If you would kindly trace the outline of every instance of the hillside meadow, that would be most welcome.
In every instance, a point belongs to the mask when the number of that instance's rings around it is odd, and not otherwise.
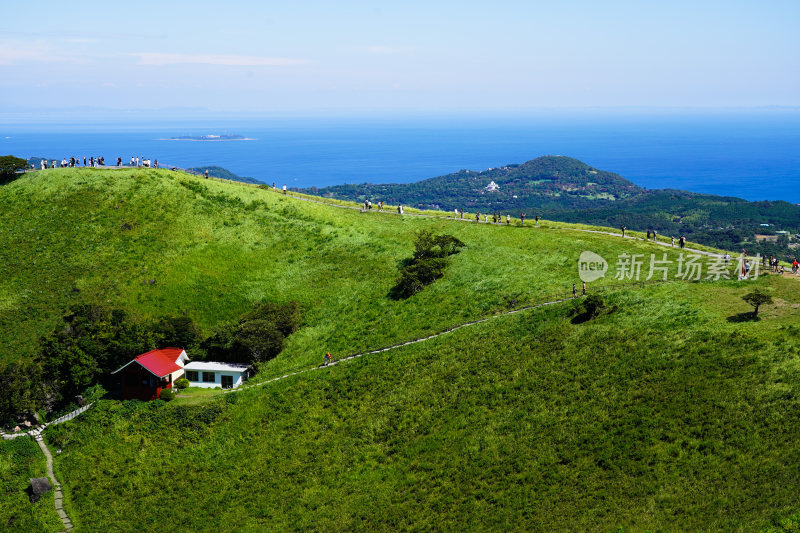
[[[0,263],[0,336],[7,348],[0,356],[6,360],[34,357],[40,336],[52,330],[69,307],[78,302],[101,303],[143,318],[186,314],[206,333],[249,310],[256,301],[300,302],[303,322],[277,358],[264,364],[250,386],[232,394],[190,392],[169,404],[105,400],[81,417],[44,433],[56,455],[56,474],[63,486],[67,511],[79,531],[157,529],[167,523],[172,530],[388,530],[407,529],[558,531],[583,530],[672,530],[749,531],[767,528],[800,508],[798,484],[800,284],[797,279],[770,275],[748,284],[726,281],[633,286],[608,276],[590,285],[590,293],[602,288],[603,307],[595,319],[575,320],[576,300],[500,317],[501,312],[571,294],[579,253],[590,249],[613,263],[620,253],[676,257],[678,250],[579,229],[593,228],[541,221],[539,227],[496,226],[447,220],[443,212],[427,218],[351,210],[293,198],[265,189],[160,170],[63,169],[30,174],[0,188],[0,242],[7,260]],[[465,243],[439,280],[405,301],[388,298],[401,262],[411,256],[413,236],[421,229],[454,235]],[[4,488],[15,497],[0,507],[0,526],[16,516],[28,516],[17,531],[56,531],[59,525],[16,495],[26,485],[16,470],[5,469]],[[433,339],[257,386],[266,379],[319,365],[326,350],[336,358],[425,336],[477,318],[495,318]],[[741,298],[753,285],[773,293],[774,303],[763,307],[759,321],[742,319],[750,308]],[[28,452],[0,442],[0,460],[13,463]]]
[[[5,259],[0,265],[0,337],[5,347],[0,358],[33,357],[40,337],[53,329],[70,306],[83,301],[126,309],[133,317],[154,318],[169,315],[188,315],[207,333],[222,322],[236,318],[259,300],[282,302],[296,299],[304,309],[304,327],[291,338],[275,372],[320,359],[327,350],[339,355],[422,336],[485,314],[571,292],[571,283],[579,283],[575,264],[582,250],[590,250],[610,259],[623,252],[646,254],[667,251],[645,243],[574,231],[543,222],[540,228],[496,226],[373,212],[366,213],[300,201],[268,190],[163,170],[56,169],[29,174],[0,188],[0,241]],[[468,245],[454,259],[448,275],[415,297],[400,302],[386,297],[397,278],[399,262],[411,256],[413,235],[422,229],[453,234]],[[617,283],[615,279],[601,279],[596,285]]]
[[[64,478],[73,521],[86,531],[102,530],[112,523],[123,529],[153,529],[168,520],[180,531],[223,529],[235,523],[238,530],[403,530],[410,529],[556,531],[593,530],[655,531],[666,530],[751,531],[763,529],[799,507],[800,457],[795,440],[800,428],[798,314],[798,286],[793,280],[770,279],[762,282],[782,295],[781,302],[764,310],[761,322],[730,322],[728,318],[746,309],[738,284],[674,284],[606,294],[607,311],[588,323],[572,323],[570,302],[502,317],[428,341],[222,396],[198,406],[103,402],[83,419],[52,428],[47,434],[51,444],[64,450],[55,463]]]

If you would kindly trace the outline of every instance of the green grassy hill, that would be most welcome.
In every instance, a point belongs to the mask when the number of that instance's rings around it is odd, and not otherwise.
[[[214,392],[161,405],[106,400],[77,420],[47,430],[46,438],[64,453],[56,456],[56,473],[64,486],[65,506],[79,531],[174,529],[184,531],[236,528],[247,531],[299,529],[604,530],[757,530],[798,509],[800,409],[800,282],[788,277],[764,276],[755,284],[774,293],[775,303],[764,308],[760,322],[738,320],[748,307],[740,298],[751,287],[738,282],[677,282],[640,288],[607,277],[589,286],[592,292],[605,285],[605,313],[584,323],[571,317],[574,301],[506,315],[426,341],[223,395]],[[326,350],[341,356],[426,336],[465,322],[565,294],[577,279],[576,258],[589,249],[612,261],[619,253],[677,253],[651,243],[580,231],[580,227],[542,222],[539,228],[498,226],[343,209],[287,197],[269,190],[159,170],[116,171],[66,169],[28,175],[0,188],[0,242],[9,260],[0,264],[0,334],[6,359],[33,357],[39,336],[55,327],[68,307],[77,300],[109,304],[144,318],[187,313],[208,333],[220,322],[236,318],[258,300],[301,302],[304,323],[277,358],[264,365],[253,383],[317,366]],[[439,281],[405,301],[386,297],[419,229],[451,233],[466,243]],[[25,511],[25,501],[1,507],[0,524]],[[3,470],[9,492],[21,485]]]

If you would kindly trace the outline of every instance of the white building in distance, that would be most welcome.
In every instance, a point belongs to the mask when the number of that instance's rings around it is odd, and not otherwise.
[[[491,181],[485,188],[485,190],[490,191],[497,191],[500,189],[498,185],[493,181]]]

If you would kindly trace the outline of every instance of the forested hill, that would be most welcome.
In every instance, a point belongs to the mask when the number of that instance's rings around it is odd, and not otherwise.
[[[521,164],[512,164],[479,172],[465,170],[408,184],[379,184],[341,185],[318,189],[306,189],[302,191],[327,197],[352,200],[375,199],[393,203],[400,202],[417,207],[450,209],[459,208],[487,211],[517,210],[536,207],[585,208],[596,205],[597,200],[613,201],[637,195],[644,190],[617,174],[597,169],[575,159],[562,156],[543,156]],[[500,187],[492,192],[486,188],[492,181]]]
[[[543,156],[519,165],[509,165],[479,172],[466,170],[409,184],[377,184],[341,185],[318,189],[303,189],[308,193],[336,199],[359,201],[370,200],[430,209],[462,209],[468,212],[525,214],[554,220],[644,230],[651,228],[663,235],[685,235],[698,242],[724,249],[747,248],[749,252],[790,258],[797,254],[797,249],[792,247],[795,234],[800,233],[800,207],[784,201],[750,202],[740,198],[711,195],[671,189],[647,190],[616,174],[597,169],[575,159],[561,156]],[[777,242],[758,241],[756,234],[776,235]],[[486,189],[492,181],[500,187],[497,191]]]

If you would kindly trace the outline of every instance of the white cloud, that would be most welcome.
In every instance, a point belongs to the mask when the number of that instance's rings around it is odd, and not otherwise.
[[[8,66],[34,62],[39,63],[43,62],[48,63],[63,62],[78,63],[82,61],[77,58],[60,52],[47,42],[41,41],[34,41],[30,42],[20,41],[5,41],[0,44],[0,65]]]
[[[308,63],[304,60],[288,58],[278,58],[257,56],[212,54],[186,54],[164,53],[136,53],[132,56],[139,57],[139,64],[143,65],[162,66],[180,64],[199,64],[233,66],[291,66]]]

